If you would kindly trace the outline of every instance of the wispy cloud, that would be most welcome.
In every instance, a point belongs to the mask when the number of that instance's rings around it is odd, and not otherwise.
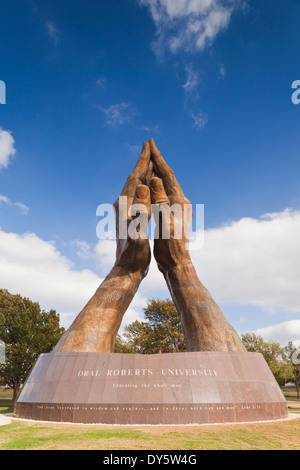
[[[49,36],[53,42],[55,46],[58,46],[60,44],[61,40],[61,32],[56,25],[52,22],[47,22],[46,24],[47,32]]]
[[[191,64],[185,67],[186,77],[186,81],[182,86],[184,90],[185,100],[184,105],[187,112],[194,122],[193,127],[196,129],[200,130],[204,128],[208,121],[207,115],[199,110],[199,88],[200,80],[199,73],[194,70]]]
[[[138,155],[141,151],[141,146],[139,145],[133,145],[126,143],[127,144],[123,144],[123,148],[124,146],[129,153],[133,153],[135,156]]]
[[[25,204],[18,202],[12,202],[8,197],[1,195],[0,196],[0,205],[3,204],[16,207],[21,211],[22,215],[28,215],[29,209]]]
[[[93,256],[93,254],[90,246],[87,242],[77,239],[76,239],[71,242],[72,247],[73,246],[76,246],[78,250],[76,254],[82,259],[87,260],[92,258]]]
[[[100,104],[92,104],[96,109],[100,110],[103,116],[104,124],[106,127],[117,128],[121,127],[125,125],[131,124],[131,126],[138,130],[147,132],[151,134],[158,133],[160,129],[160,125],[144,125],[140,123],[144,118],[139,111],[135,105],[131,103],[121,102],[121,103],[110,105],[112,106],[105,107]],[[135,118],[138,116],[138,120]]]
[[[230,22],[233,12],[243,3],[243,0],[138,0],[140,5],[148,7],[156,27],[156,39],[154,43],[154,51],[161,56],[166,49],[175,54],[181,50],[192,51],[199,50],[203,50],[213,42],[219,33],[227,28]]]
[[[161,59],[167,51],[174,55],[181,53],[195,53],[206,49],[211,46],[219,34],[223,31],[227,29],[231,21],[233,13],[247,5],[248,0],[136,0],[140,6],[147,7],[156,27],[156,37],[153,43],[153,49],[156,55]],[[199,75],[191,65],[184,67],[187,74],[185,83],[182,85],[185,93],[185,109],[194,122],[193,128],[202,130],[208,121],[206,114],[199,109],[198,97],[199,84],[200,82]],[[224,79],[226,75],[226,70],[224,65],[220,63],[219,72],[220,77]]]
[[[154,133],[158,133],[160,130],[160,126],[158,125],[149,126],[147,125],[141,125],[139,128],[144,131]]]
[[[226,70],[224,64],[220,64],[219,73],[222,79],[223,77],[223,80],[226,76]]]
[[[186,66],[186,81],[182,86],[184,90],[186,96],[188,97],[192,94],[194,95],[198,95],[197,91],[199,86],[199,73],[194,70],[193,69],[191,65]]]
[[[112,127],[115,128],[130,123],[133,119],[136,113],[134,106],[130,104],[126,103],[121,103],[119,104],[114,104],[107,108],[100,107],[104,115],[105,123],[108,127]]]
[[[105,77],[99,77],[96,81],[97,86],[100,90],[104,90],[106,88],[106,84],[107,82]]]
[[[15,147],[15,142],[10,132],[4,130],[0,128],[0,171],[2,167],[3,168],[7,168],[10,161],[12,159],[16,152]]]
[[[238,321],[236,322],[240,325],[244,324],[248,322],[248,319],[245,317],[241,315]]]
[[[190,113],[192,120],[193,118],[194,123],[193,127],[199,130],[203,129],[207,123],[208,121],[207,115],[206,115],[200,111],[201,112],[196,113],[196,114],[192,112]]]

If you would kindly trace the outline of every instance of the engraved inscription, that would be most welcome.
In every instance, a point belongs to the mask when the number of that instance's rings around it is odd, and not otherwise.
[[[79,378],[80,377],[86,378],[95,377],[140,377],[159,375],[157,376],[168,377],[177,376],[181,377],[185,376],[190,377],[217,377],[218,375],[216,370],[212,369],[192,369],[170,368],[168,369],[161,369],[157,370],[149,369],[109,369],[105,371],[101,374],[100,370],[79,370],[77,374]]]

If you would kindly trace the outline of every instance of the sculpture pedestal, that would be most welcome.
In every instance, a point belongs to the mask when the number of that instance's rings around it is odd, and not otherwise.
[[[80,423],[166,425],[250,422],[287,418],[287,403],[281,391],[262,355],[255,353],[227,352],[196,352],[158,355],[141,355],[94,353],[56,353],[44,354],[40,356],[21,392],[15,408],[16,417],[38,420],[61,422]]]

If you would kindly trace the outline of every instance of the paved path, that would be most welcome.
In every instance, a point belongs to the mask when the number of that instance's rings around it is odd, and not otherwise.
[[[11,424],[12,421],[6,416],[2,414],[0,414],[0,426],[2,426],[6,425]]]
[[[300,408],[300,402],[291,401],[287,401],[288,407],[291,409],[295,409],[299,410]]]

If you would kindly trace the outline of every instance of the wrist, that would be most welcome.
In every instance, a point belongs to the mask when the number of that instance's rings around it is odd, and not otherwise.
[[[188,259],[178,265],[172,267],[164,272],[164,276],[170,291],[171,291],[176,299],[176,303],[178,303],[186,309],[187,309],[188,305],[198,302],[211,302],[213,300],[210,294],[200,281],[192,261]]]
[[[149,266],[145,267],[140,267],[136,268],[131,266],[123,265],[125,264],[116,263],[109,274],[106,279],[118,277],[126,277],[132,281],[132,283],[139,282],[145,277],[149,269]]]
[[[197,276],[195,269],[191,260],[189,256],[185,256],[187,257],[181,258],[178,260],[172,260],[172,263],[168,263],[160,262],[164,260],[156,260],[160,270],[164,275],[165,276],[170,276],[174,275],[176,276],[180,276],[184,273],[188,273],[189,276]]]

